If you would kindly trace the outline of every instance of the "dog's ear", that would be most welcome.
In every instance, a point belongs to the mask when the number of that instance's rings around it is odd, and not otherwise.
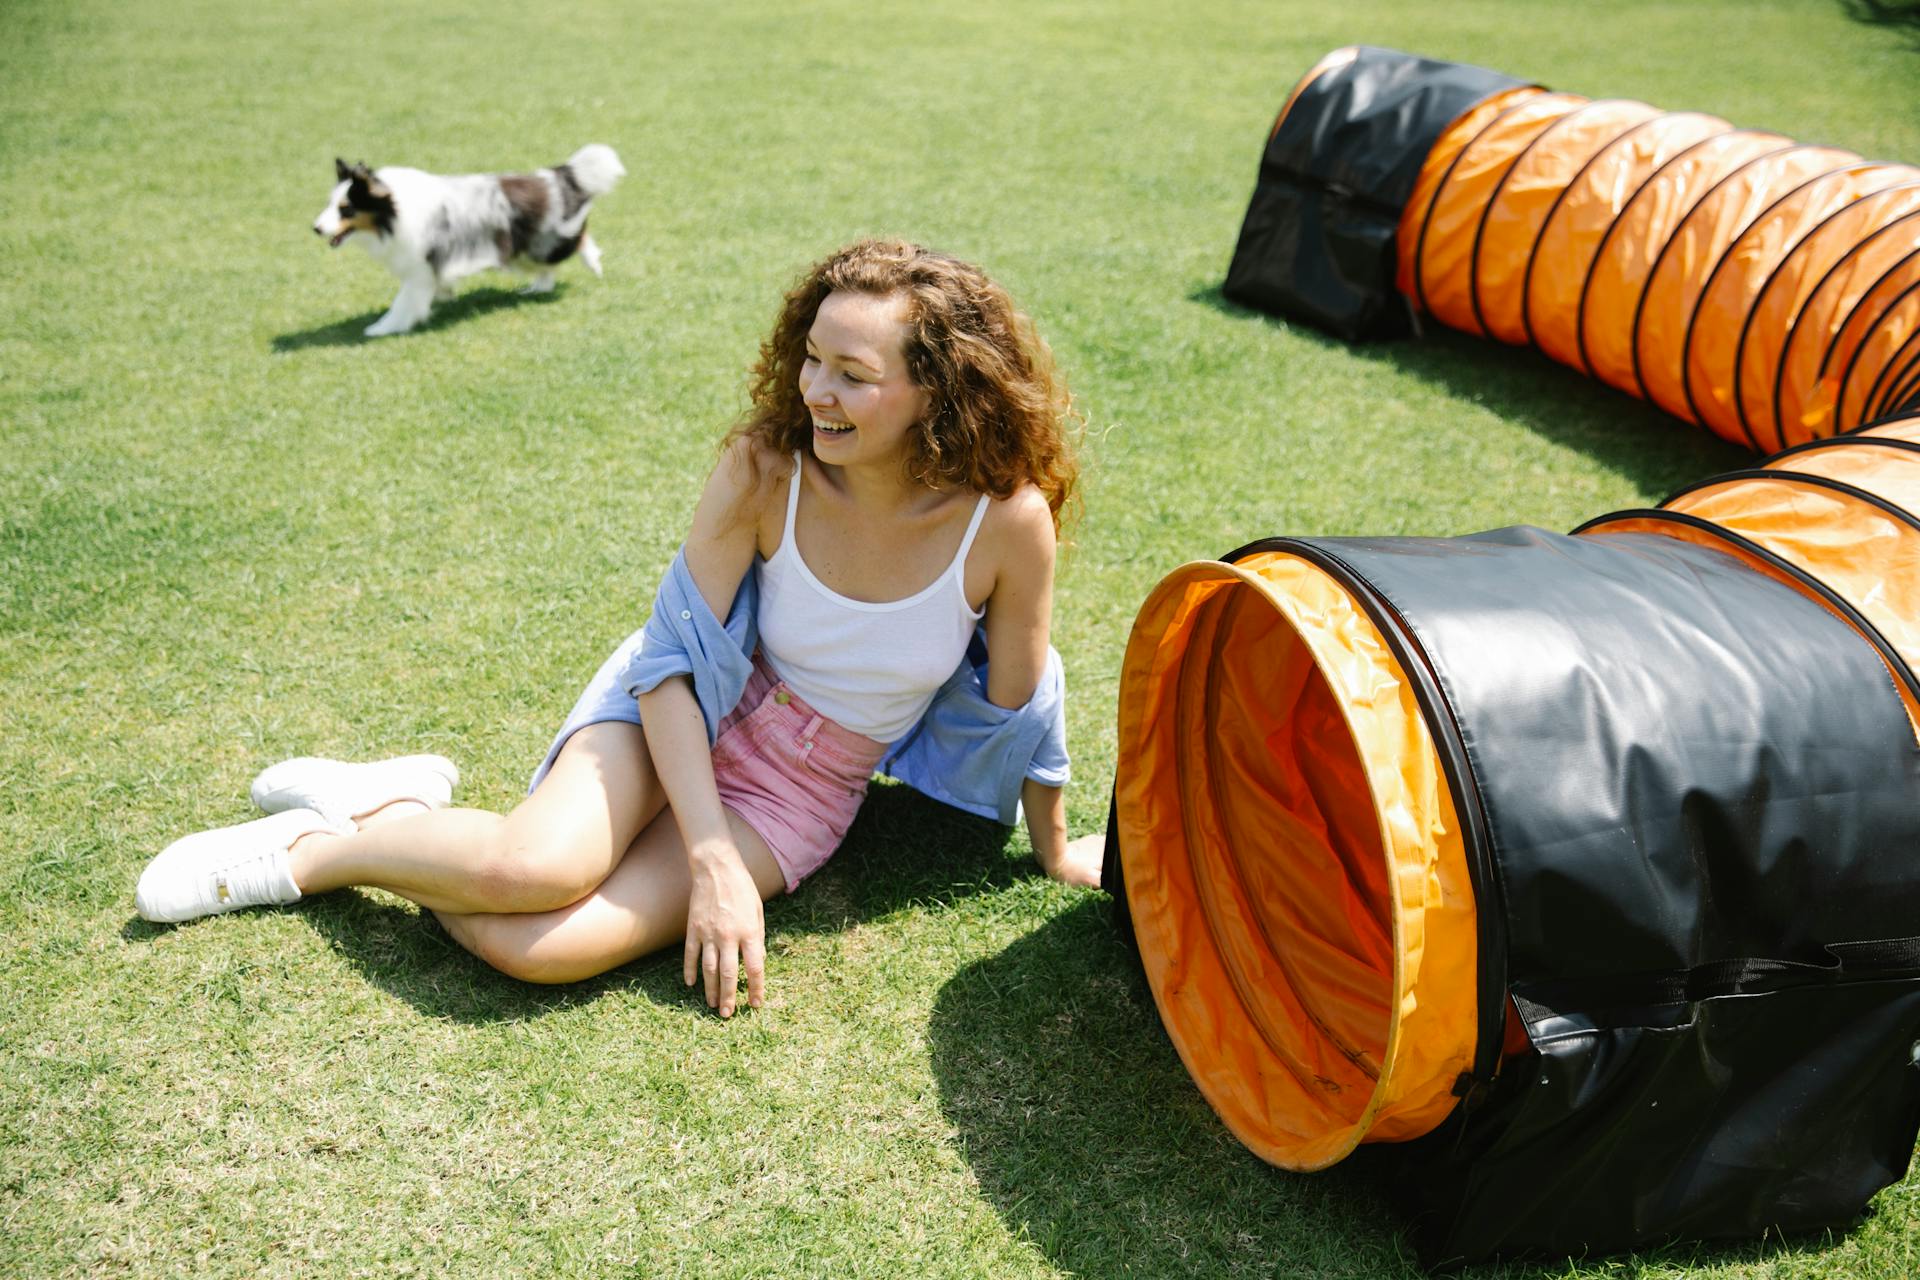
[[[377,178],[364,162],[344,167],[345,179],[349,184],[349,199],[359,202],[373,203],[392,200],[391,188]]]
[[[351,176],[351,169],[342,158],[336,157],[336,181],[347,181]]]
[[[351,193],[362,193],[372,200],[383,200],[391,198],[391,189],[378,179],[363,161],[344,168],[345,180],[349,181]]]

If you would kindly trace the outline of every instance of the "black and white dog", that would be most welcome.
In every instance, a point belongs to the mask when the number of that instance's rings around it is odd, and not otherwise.
[[[312,229],[336,248],[351,235],[402,280],[400,291],[386,314],[364,331],[369,337],[404,333],[425,320],[435,299],[449,297],[452,282],[479,271],[503,266],[535,273],[523,292],[542,293],[553,289],[553,268],[576,253],[597,277],[601,271],[599,250],[585,230],[592,199],[609,192],[626,171],[609,146],[592,143],[576,152],[566,163],[530,174],[441,176],[406,167],[369,168],[336,160],[337,184]]]

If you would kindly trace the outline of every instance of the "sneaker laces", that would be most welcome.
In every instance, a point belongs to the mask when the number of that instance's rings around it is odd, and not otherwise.
[[[297,900],[301,895],[290,874],[290,857],[287,850],[274,850],[246,857],[212,871],[215,901],[222,907],[281,904]]]

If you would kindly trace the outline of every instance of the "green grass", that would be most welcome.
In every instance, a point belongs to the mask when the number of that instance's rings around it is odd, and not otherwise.
[[[1092,421],[1086,515],[1060,581],[1056,641],[1070,669],[1076,831],[1099,825],[1112,772],[1115,674],[1133,610],[1168,569],[1266,534],[1446,534],[1525,521],[1562,529],[1741,460],[1740,454],[1534,356],[1454,337],[1357,350],[1217,301],[1266,128],[1289,84],[1328,48],[1361,40],[1476,62],[1591,95],[1635,96],[1895,159],[1920,160],[1919,64],[1907,29],[1853,21],[1820,0],[1556,7],[1510,3],[1096,3],[395,5],[12,0],[0,10],[0,1146],[0,1275],[1413,1276],[1410,1253],[1364,1166],[1304,1179],[1273,1172],[1232,1142],[1188,1082],[1107,926],[1105,900],[1037,879],[1020,838],[883,788],[830,869],[770,912],[769,1007],[722,1025],[682,991],[671,956],[565,990],[530,989],[486,971],[404,903],[360,892],[169,930],[134,921],[130,886],[147,857],[182,832],[243,818],[250,774],[286,754],[442,750],[461,760],[469,803],[508,806],[586,675],[642,617],[784,285],[824,250],[864,232],[904,233],[983,262],[1036,314]],[[609,273],[528,302],[483,279],[412,337],[360,343],[394,285],[352,249],[329,256],[309,230],[338,156],[457,172],[552,164],[593,139],[616,145],[632,175],[594,214]],[[1846,1236],[1477,1271],[1487,1277],[1908,1277],[1920,1253],[1920,1184],[1909,1178]]]

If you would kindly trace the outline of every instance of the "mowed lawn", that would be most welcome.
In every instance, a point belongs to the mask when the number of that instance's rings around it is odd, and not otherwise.
[[[722,1024],[680,986],[677,953],[568,989],[531,988],[492,974],[407,903],[361,891],[169,929],[136,920],[131,886],[149,856],[189,830],[245,819],[251,774],[285,755],[443,751],[462,764],[466,804],[510,806],[582,682],[646,611],[782,291],[809,261],[858,234],[900,233],[978,260],[1012,289],[1049,337],[1089,419],[1085,512],[1061,571],[1054,636],[1070,674],[1074,830],[1100,825],[1114,766],[1115,675],[1135,607],[1170,568],[1268,534],[1451,534],[1523,521],[1560,529],[1743,461],[1743,455],[1533,355],[1450,336],[1360,350],[1222,303],[1218,291],[1269,123],[1294,79],[1331,47],[1361,41],[1476,62],[1591,96],[1633,96],[1893,159],[1920,161],[1920,58],[1908,33],[1819,0],[1609,4],[1084,2],[263,4],[8,0],[0,32],[0,1276],[1415,1276],[1371,1161],[1308,1178],[1274,1172],[1236,1145],[1190,1084],[1110,927],[1107,899],[1039,878],[1021,836],[881,787],[831,868],[771,910],[768,1007]],[[504,277],[472,280],[414,336],[362,342],[394,282],[352,246],[330,254],[310,230],[339,157],[457,172],[552,165],[589,140],[615,145],[631,175],[592,215],[607,278],[570,268],[554,296],[521,300]],[[1476,1270],[1482,1276],[1907,1277],[1920,1268],[1920,1185],[1909,1177],[1849,1234]]]

